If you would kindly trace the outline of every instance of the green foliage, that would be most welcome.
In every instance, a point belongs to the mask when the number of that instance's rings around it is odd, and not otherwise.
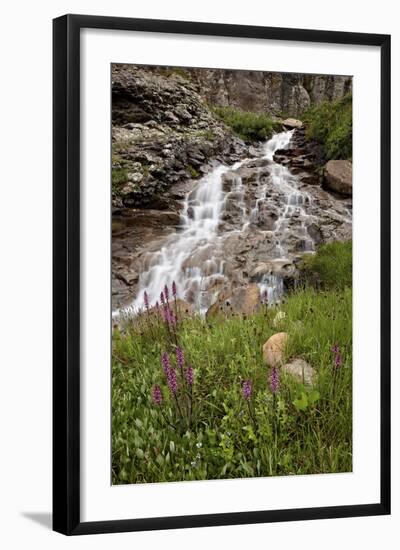
[[[352,155],[352,95],[349,94],[341,99],[330,102],[326,100],[320,104],[313,107],[303,116],[304,120],[307,124],[306,137],[317,141],[322,145],[326,159],[349,159]]]
[[[352,329],[352,288],[318,291],[308,288],[293,292],[280,306],[271,306],[250,317],[235,316],[224,320],[205,320],[199,317],[180,319],[175,337],[157,315],[144,313],[120,330],[115,329],[113,335],[112,388],[112,478],[114,484],[231,478],[352,471]],[[271,335],[280,331],[288,331],[289,337],[285,352],[287,357],[302,357],[315,368],[316,378],[313,388],[308,388],[289,375],[281,376],[279,391],[274,396],[269,389],[270,370],[262,361],[262,345]],[[178,403],[168,390],[160,360],[162,353],[168,351],[173,365],[177,365],[174,353],[176,342],[184,349],[186,362],[194,367],[194,383],[191,390],[192,410],[189,418],[184,407],[189,401],[189,393],[178,373]],[[161,385],[163,404],[155,405],[150,397],[153,384]],[[338,370],[333,365],[332,346],[337,343],[344,363]],[[253,392],[249,401],[244,400],[241,383],[249,378],[252,383]]]
[[[214,112],[240,137],[245,141],[261,141],[266,139],[271,136],[274,131],[281,127],[279,124],[271,119],[267,114],[262,114],[251,112],[242,111],[231,107],[213,107]]]
[[[113,186],[118,186],[127,182],[128,180],[128,172],[126,169],[122,168],[114,168],[112,171],[112,182]]]
[[[202,174],[191,165],[189,163],[186,168],[189,173],[191,178],[196,179],[200,177],[201,175]]]
[[[337,241],[320,246],[316,254],[312,255],[308,254],[303,257],[301,268],[307,280],[312,281],[314,280],[324,288],[335,288],[342,289],[346,287],[351,287],[352,283],[352,241],[342,242]]]
[[[189,72],[185,69],[180,67],[164,67],[166,68],[161,68],[161,73],[167,77],[172,76],[177,76],[187,81],[191,81],[191,76]]]

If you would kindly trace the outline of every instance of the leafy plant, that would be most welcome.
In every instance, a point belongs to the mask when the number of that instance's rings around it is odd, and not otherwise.
[[[306,138],[315,140],[321,144],[325,155],[327,159],[349,159],[352,155],[352,95],[348,94],[342,98],[334,101],[325,101],[320,104],[313,107],[306,112],[303,118],[307,125],[306,130]]]
[[[232,107],[212,107],[217,116],[224,121],[227,125],[231,127],[234,132],[245,141],[261,141],[266,139],[271,136],[274,131],[280,128],[280,124],[274,121],[267,114],[243,111]]]
[[[316,279],[317,283],[321,285],[325,288],[339,288],[341,289],[352,286],[352,241],[342,242],[336,242],[321,245],[316,254],[312,255],[308,254],[304,256],[301,266],[303,273],[308,281],[312,281]]]

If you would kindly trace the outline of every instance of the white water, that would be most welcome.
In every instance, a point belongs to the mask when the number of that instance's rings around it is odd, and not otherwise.
[[[251,159],[247,159],[232,166],[219,165],[210,173],[202,178],[195,189],[186,196],[181,217],[181,229],[163,241],[161,248],[158,252],[148,254],[139,282],[137,296],[129,310],[134,311],[143,308],[143,294],[146,289],[151,305],[160,299],[160,293],[166,284],[171,289],[172,281],[176,283],[178,297],[186,300],[195,305],[196,309],[204,313],[212,303],[217,293],[215,287],[220,281],[228,281],[224,271],[224,263],[220,254],[216,254],[225,235],[219,232],[221,217],[227,199],[234,199],[236,208],[240,209],[243,220],[242,228],[237,230],[244,233],[250,230],[251,223],[256,223],[260,206],[267,199],[267,185],[258,184],[256,204],[248,211],[244,200],[245,188],[239,175],[235,174],[232,187],[229,192],[223,192],[222,177],[226,172],[236,170]],[[288,147],[293,131],[275,134],[265,145],[265,151],[263,157],[271,161],[271,176],[273,184],[283,195],[282,205],[274,229],[268,233],[275,241],[275,260],[281,260],[286,258],[285,238],[288,225],[294,216],[301,221],[299,227],[299,238],[304,238],[304,250],[313,250],[314,244],[307,234],[305,223],[307,216],[305,206],[311,203],[312,197],[298,189],[298,178],[292,175],[286,167],[273,161],[273,155],[276,150]],[[278,301],[283,292],[283,280],[274,274],[263,278],[259,284],[261,292],[266,291],[270,302]]]

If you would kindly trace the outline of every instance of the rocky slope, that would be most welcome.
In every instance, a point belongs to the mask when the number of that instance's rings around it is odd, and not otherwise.
[[[203,98],[198,94],[194,85],[179,74],[171,73],[165,69],[145,69],[132,65],[112,65],[112,151],[113,201],[114,209],[142,206],[162,209],[166,206],[163,195],[174,183],[198,178],[209,169],[211,161],[232,162],[237,161],[245,149],[244,143],[238,138],[221,122],[212,115]]]
[[[206,98],[209,103],[220,106],[231,106],[246,110],[260,112],[266,112],[277,115],[300,117],[313,104],[318,104],[325,100],[331,100],[342,97],[351,90],[352,78],[347,76],[320,75],[265,72],[266,71],[239,71],[212,69],[187,69],[188,74],[197,85],[199,93]]]
[[[222,163],[233,168],[225,169],[222,180],[222,206],[215,241],[192,251],[184,263],[184,270],[202,271],[208,279],[206,292],[223,297],[244,287],[255,288],[253,283],[288,287],[294,284],[298,275],[297,265],[304,251],[312,250],[321,243],[351,238],[351,197],[336,195],[324,189],[321,152],[316,144],[305,141],[304,128],[295,122],[282,129],[295,128],[288,146],[275,150],[273,156],[265,158],[264,143],[257,146],[246,144],[212,114],[206,102],[294,116],[305,110],[310,103],[340,96],[349,90],[352,81],[345,77],[334,77],[206,70],[181,70],[155,67],[151,68],[128,65],[112,65],[112,155],[113,197],[112,276],[113,309],[129,304],[136,295],[140,286],[139,275],[157,261],[158,252],[182,233],[182,208],[185,203],[185,216],[188,221],[199,204],[196,191],[203,175],[213,172],[215,165]],[[223,266],[223,278],[218,271],[213,273],[214,266]],[[241,159],[241,166],[232,166]]]
[[[321,187],[312,155],[303,145],[302,129],[294,131],[289,146],[279,150],[269,159],[260,153],[259,157],[245,160],[240,166],[225,170],[222,176],[222,200],[217,232],[209,242],[202,239],[187,256],[182,266],[187,273],[196,273],[201,270],[202,290],[217,299],[214,310],[224,306],[227,298],[244,288],[253,288],[252,283],[264,286],[272,296],[296,284],[299,274],[298,265],[305,252],[314,250],[320,244],[337,240],[351,240],[352,199],[330,193]],[[182,218],[174,218],[172,213],[151,211],[137,210],[134,216],[125,220],[125,224],[115,230],[113,237],[113,308],[128,304],[137,295],[139,288],[139,274],[156,266],[160,259],[159,250],[165,246],[165,253],[173,263],[174,254],[183,250],[172,243],[180,238],[181,231],[188,232],[182,224]],[[194,181],[186,187],[176,187],[176,198],[182,200],[187,192],[185,216],[189,221],[199,206],[199,198]],[[190,302],[197,289],[197,276],[193,277],[193,285],[190,281],[185,296]]]

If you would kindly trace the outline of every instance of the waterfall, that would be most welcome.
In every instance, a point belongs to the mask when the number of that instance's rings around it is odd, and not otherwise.
[[[138,295],[132,305],[133,310],[143,307],[143,294],[145,289],[148,294],[150,303],[154,305],[165,285],[171,288],[172,282],[175,281],[178,297],[190,301],[201,312],[205,312],[211,303],[213,296],[207,292],[215,281],[225,279],[223,272],[223,262],[213,257],[213,247],[217,245],[218,237],[217,233],[224,201],[225,195],[222,189],[222,177],[225,172],[239,168],[244,163],[238,162],[232,168],[220,164],[207,175],[202,178],[196,188],[186,195],[181,216],[181,230],[171,236],[163,245],[160,251],[151,255],[148,268],[140,277]],[[199,259],[198,263],[191,261],[195,252]]]
[[[245,187],[239,174],[234,174],[230,191],[226,192],[223,188],[223,176],[228,172],[234,172],[253,159],[246,159],[231,166],[219,165],[200,180],[195,188],[186,195],[182,209],[180,229],[161,242],[159,251],[148,253],[139,281],[137,295],[131,306],[124,311],[134,312],[143,307],[143,294],[145,289],[153,306],[160,297],[160,293],[166,284],[170,288],[175,280],[178,297],[192,303],[198,311],[205,313],[214,300],[218,291],[214,289],[222,282],[228,282],[224,269],[224,260],[216,251],[221,249],[221,245],[226,234],[220,231],[221,219],[227,198],[233,199],[243,218],[241,227],[235,230],[245,233],[251,230],[251,224],[256,223],[261,205],[267,200],[267,185],[257,180],[256,201],[252,208],[247,207],[245,201]],[[297,228],[298,238],[304,240],[304,250],[314,250],[314,243],[307,234],[306,224],[307,216],[306,207],[312,203],[312,196],[299,190],[299,180],[297,176],[292,175],[288,168],[272,161],[275,150],[286,148],[289,144],[293,130],[276,134],[266,142],[262,157],[270,161],[270,177],[274,185],[284,197],[273,229],[267,233],[275,242],[274,260],[286,259],[287,253],[285,240],[288,228],[293,218],[300,221]],[[269,302],[278,302],[283,292],[283,281],[279,275],[265,275],[259,283],[260,290],[267,293]]]

